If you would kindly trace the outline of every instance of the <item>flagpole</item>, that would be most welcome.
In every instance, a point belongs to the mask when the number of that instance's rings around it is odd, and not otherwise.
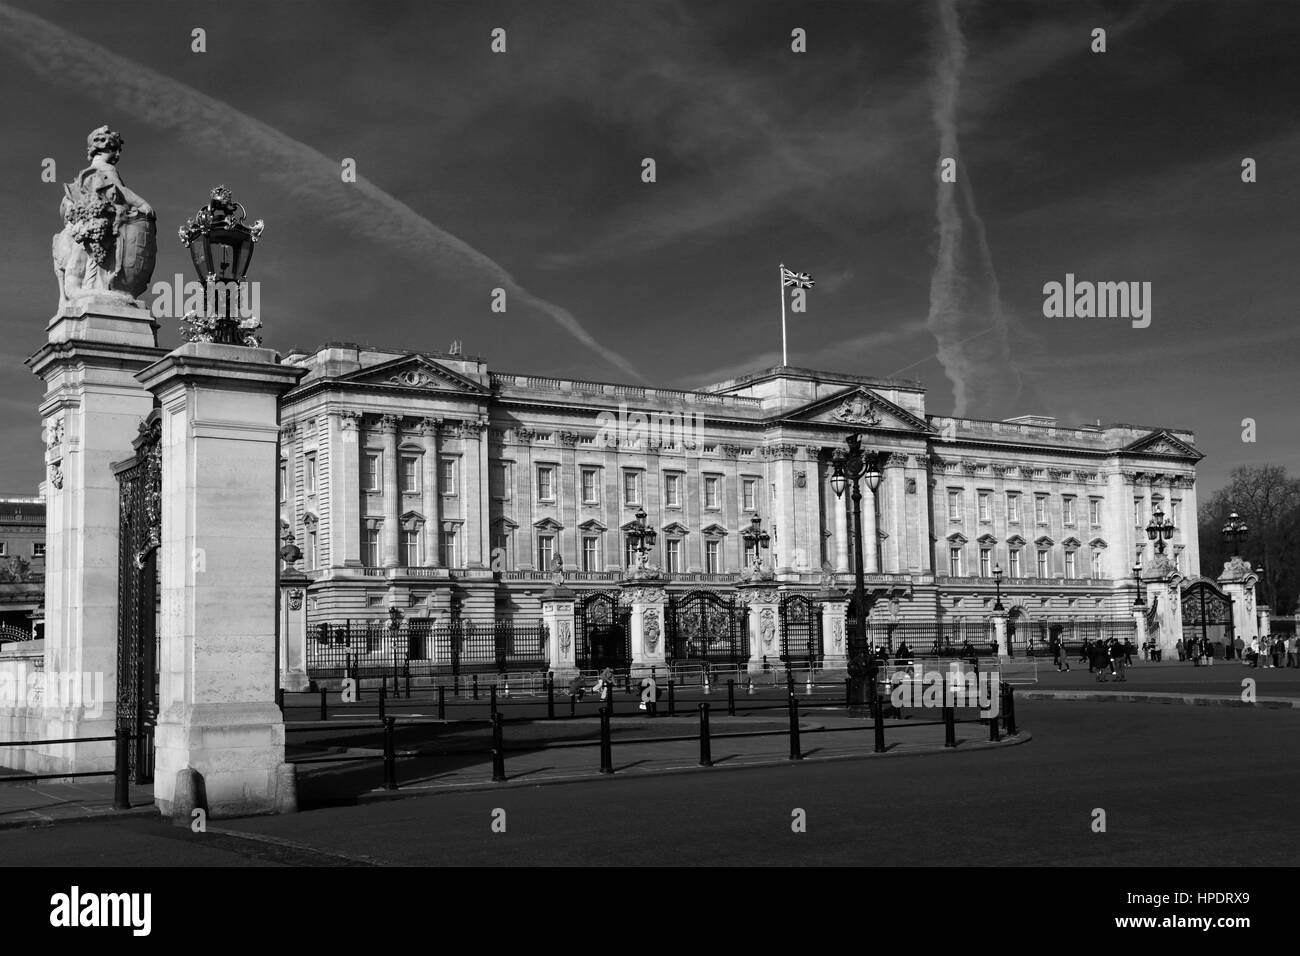
[[[788,366],[787,347],[786,324],[784,282],[784,266],[782,262],[779,266],[779,277],[781,289],[781,311],[783,367]]]

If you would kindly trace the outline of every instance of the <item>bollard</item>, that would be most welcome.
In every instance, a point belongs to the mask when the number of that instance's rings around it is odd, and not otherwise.
[[[674,682],[670,679],[668,683],[668,695],[669,717],[675,717],[675,699]]]
[[[770,670],[770,666],[767,657],[767,655],[763,655],[762,660],[762,669],[763,673],[768,673]]]
[[[437,688],[438,709],[437,712],[438,719],[446,719],[445,685],[439,684]]]
[[[628,673],[624,675],[625,689],[625,693],[631,694],[632,689],[631,686],[631,674],[629,669]]]
[[[383,721],[386,717],[386,709],[387,689],[386,680],[381,683],[379,698],[379,718]]]
[[[945,703],[943,710],[943,717],[945,736],[945,740],[944,747],[949,748],[956,747],[954,709]]]
[[[327,714],[327,691],[323,686],[320,691],[320,720],[325,721],[328,719]]]
[[[728,716],[735,716],[735,681],[730,679],[727,681],[728,691]]]
[[[813,688],[814,686],[812,676],[812,670],[810,669],[808,673],[806,688],[806,695],[810,696],[813,692]]]
[[[1017,736],[1018,732],[1015,715],[1014,688],[1008,683],[1006,701],[1008,725],[1008,734],[1012,736]]]
[[[714,764],[711,757],[711,746],[709,720],[709,706],[708,702],[701,702],[699,706],[700,732],[700,751],[699,766],[710,767]]]
[[[392,676],[393,680],[393,693],[392,695],[394,699],[400,699],[399,676],[398,666],[394,664],[393,672]]]
[[[359,670],[353,671],[354,685],[354,702],[359,703],[362,699],[362,681]]]
[[[510,696],[508,677],[504,681],[503,692],[503,696],[508,697]]]
[[[748,695],[753,695],[755,692],[754,683],[751,677],[748,681],[748,687],[747,691]]]
[[[547,715],[549,719],[555,719],[554,696],[554,686],[553,680],[547,682]]]
[[[613,715],[616,690],[616,684],[612,682],[607,684],[605,692],[606,708],[611,716]]]
[[[883,703],[878,694],[873,702],[874,734],[874,752],[878,753],[882,753],[886,750],[884,730]]]
[[[504,765],[503,730],[502,714],[494,713],[492,717],[493,731],[492,757],[493,773],[492,778],[493,782],[502,782],[506,780]]]
[[[601,763],[600,774],[613,774],[610,732],[610,709],[603,706],[600,710],[600,757]]]
[[[461,692],[460,693],[459,675],[454,673],[453,678],[453,695],[459,697]]]
[[[795,693],[793,672],[789,668],[788,662],[787,664],[786,677],[787,689],[788,695],[792,695]]]
[[[411,696],[411,674],[410,676],[409,665],[404,674],[405,692],[405,697],[409,700]]]
[[[801,751],[798,721],[798,700],[792,690],[789,696],[790,740],[790,760],[799,760],[804,759]]]
[[[845,704],[846,708],[852,706],[852,677],[845,677]]]
[[[478,700],[478,676],[476,673],[472,678],[472,699],[476,701]]]
[[[384,790],[397,790],[395,758],[394,733],[395,717],[384,717]]]
[[[130,809],[129,788],[129,750],[130,738],[129,731],[119,727],[115,732],[114,809],[121,810]]]
[[[569,698],[570,706],[570,716],[572,717],[576,716],[576,695],[570,694]]]
[[[490,714],[494,719],[498,712],[497,707],[497,689],[494,682],[490,687]]]
[[[998,721],[996,716],[992,716],[988,718],[989,734],[989,738],[990,742],[998,742],[1000,738],[998,726]]]

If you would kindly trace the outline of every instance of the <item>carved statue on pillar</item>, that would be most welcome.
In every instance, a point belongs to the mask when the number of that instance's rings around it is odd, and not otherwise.
[[[75,297],[96,293],[133,299],[148,289],[156,259],[156,225],[153,207],[124,184],[116,168],[124,142],[121,135],[104,125],[87,136],[87,156],[91,165],[79,172],[74,182],[66,184],[60,210],[66,226],[53,239],[52,250],[54,267],[59,285],[59,310],[62,315]]]

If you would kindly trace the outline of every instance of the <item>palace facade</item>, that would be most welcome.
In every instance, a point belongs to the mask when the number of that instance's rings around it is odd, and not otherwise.
[[[302,551],[310,623],[387,619],[391,607],[409,618],[536,621],[557,555],[574,590],[614,588],[634,559],[626,535],[641,510],[658,535],[651,561],[664,569],[670,593],[701,588],[731,591],[739,584],[759,526],[769,539],[763,555],[782,591],[818,592],[829,569],[838,588],[853,591],[853,552],[848,506],[832,492],[830,455],[852,433],[879,456],[882,478],[875,496],[863,487],[864,567],[875,619],[988,618],[996,598],[995,568],[1001,567],[1001,601],[1014,619],[1129,616],[1135,593],[1134,565],[1151,557],[1145,526],[1157,507],[1175,524],[1168,552],[1184,575],[1198,575],[1195,466],[1202,456],[1187,430],[1126,424],[1066,425],[1036,415],[989,422],[928,414],[920,383],[798,368],[772,368],[692,391],[497,372],[470,355],[328,343],[312,353],[294,350],[283,360],[308,372],[281,401],[281,520]]]

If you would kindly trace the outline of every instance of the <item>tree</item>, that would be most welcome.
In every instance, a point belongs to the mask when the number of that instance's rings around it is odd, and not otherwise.
[[[1209,577],[1217,577],[1223,565],[1234,553],[1234,544],[1223,536],[1221,529],[1234,510],[1248,525],[1248,533],[1240,546],[1241,555],[1260,576],[1259,600],[1270,605],[1274,614],[1287,615],[1295,609],[1300,580],[1300,479],[1290,477],[1283,466],[1265,464],[1261,466],[1239,466],[1232,471],[1228,484],[1200,506],[1198,518],[1202,569]]]

